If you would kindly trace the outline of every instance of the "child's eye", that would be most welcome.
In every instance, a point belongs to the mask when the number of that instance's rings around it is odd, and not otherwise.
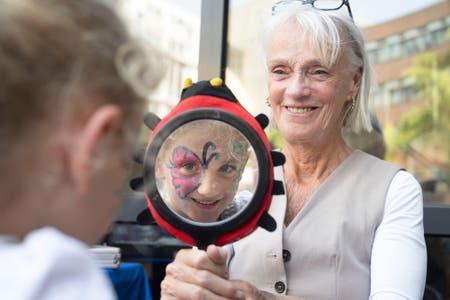
[[[236,170],[237,169],[236,166],[230,165],[231,164],[228,164],[221,166],[219,169],[220,172],[226,173],[230,173]]]
[[[198,166],[194,163],[186,163],[182,165],[182,169],[186,170],[187,171],[194,172],[198,170]]]

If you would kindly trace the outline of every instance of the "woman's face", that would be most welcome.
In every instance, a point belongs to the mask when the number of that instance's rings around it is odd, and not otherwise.
[[[159,172],[158,178],[163,181],[163,187],[167,192],[171,208],[182,216],[198,222],[214,222],[218,220],[219,216],[233,199],[238,187],[243,169],[248,158],[246,146],[238,143],[234,143],[222,136],[213,136],[205,130],[191,134],[185,134],[176,139],[172,146],[168,148],[161,167],[165,171]]]
[[[267,54],[268,78],[269,97],[276,123],[286,142],[293,144],[306,142],[315,144],[326,141],[333,140],[333,137],[339,136],[347,102],[357,95],[360,78],[360,72],[352,73],[349,68],[347,56],[342,54],[334,65],[328,67],[320,60],[319,49],[313,49],[296,22],[292,20],[277,29],[269,43]]]

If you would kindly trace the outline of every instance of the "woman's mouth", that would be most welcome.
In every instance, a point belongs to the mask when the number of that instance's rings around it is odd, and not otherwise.
[[[285,108],[289,111],[293,113],[304,113],[312,111],[316,109],[318,107],[299,107],[285,106]]]

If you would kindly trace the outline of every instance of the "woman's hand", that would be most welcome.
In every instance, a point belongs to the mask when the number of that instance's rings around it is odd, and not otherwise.
[[[187,249],[183,249],[178,252],[173,262],[166,267],[166,275],[161,284],[161,299],[245,299],[244,294],[240,291],[239,286],[228,280],[228,274],[226,266],[227,254],[225,250],[220,247],[210,245],[206,251]]]
[[[271,294],[267,292],[261,291],[248,282],[241,280],[229,280],[226,264],[227,258],[227,252],[223,248],[212,245],[209,245],[206,251],[201,250],[183,249],[178,252],[173,262],[166,267],[166,275],[161,284],[161,299],[165,300],[172,299],[235,299],[258,300],[291,299],[301,299],[284,296]]]
[[[232,280],[233,284],[235,288],[236,288],[240,291],[240,295],[243,295],[241,299],[250,300],[274,300],[278,299],[276,295],[268,293],[268,292],[258,290],[257,288],[248,282],[240,280]],[[284,299],[285,298],[281,298],[279,299]]]

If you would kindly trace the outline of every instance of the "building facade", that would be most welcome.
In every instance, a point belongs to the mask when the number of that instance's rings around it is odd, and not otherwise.
[[[397,124],[403,114],[412,108],[425,105],[425,100],[417,91],[414,86],[414,79],[406,74],[405,70],[412,66],[416,57],[424,52],[443,53],[450,51],[450,1],[444,1],[435,5],[408,15],[380,24],[365,28],[366,48],[375,73],[378,86],[375,90],[373,97],[373,102],[380,122],[384,125],[390,123]]]

